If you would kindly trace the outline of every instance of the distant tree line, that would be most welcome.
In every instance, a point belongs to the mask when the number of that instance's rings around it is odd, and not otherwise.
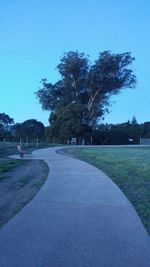
[[[23,142],[28,141],[32,141],[38,138],[40,142],[45,140],[45,127],[43,123],[35,119],[31,119],[27,120],[22,123],[14,123],[14,119],[9,117],[10,116],[4,113],[0,113],[0,141],[19,141],[21,138]]]
[[[133,119],[124,123],[116,124],[98,124],[92,129],[87,128],[87,126],[82,126],[80,134],[81,136],[84,135],[85,140],[85,144],[104,145],[139,144],[141,138],[150,138],[150,122],[146,122],[139,124],[134,116]],[[63,129],[62,132],[62,138],[55,136],[55,132],[53,136],[50,126],[46,127],[43,124],[43,123],[34,119],[27,120],[22,123],[14,123],[14,119],[9,117],[10,116],[4,113],[0,113],[0,141],[20,141],[20,137],[24,143],[27,139],[29,142],[37,139],[37,138],[41,141],[46,141],[50,143],[66,143],[66,140],[63,139]],[[64,127],[65,134],[66,136],[66,130]],[[69,127],[67,131],[70,131]]]
[[[93,144],[106,145],[118,145],[135,144],[139,144],[140,142],[140,138],[150,138],[150,122],[145,122],[141,124],[137,123],[137,122],[134,116],[133,119],[124,123],[116,124],[103,124],[99,125],[94,129],[92,134]]]
[[[128,120],[127,122],[118,124],[98,124],[92,129],[82,128],[81,131],[80,136],[84,136],[85,140],[85,144],[102,145],[118,145],[135,144],[139,144],[140,142],[140,138],[150,138],[150,122],[145,122],[141,124],[137,123],[135,116],[131,121]],[[62,139],[59,139],[57,136],[53,135],[50,127],[46,127],[46,131],[45,133],[46,137],[49,142],[58,142],[63,143],[63,130],[62,133]],[[79,140],[77,140],[78,144],[80,144]]]

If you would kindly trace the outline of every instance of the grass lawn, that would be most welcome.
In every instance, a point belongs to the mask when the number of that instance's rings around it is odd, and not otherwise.
[[[44,161],[40,160],[34,160],[10,159],[7,155],[18,154],[16,147],[17,143],[5,142],[0,142],[0,228],[6,223],[32,199],[39,190],[45,181],[48,175],[48,166]],[[29,153],[36,148],[29,147],[27,151]]]
[[[32,199],[46,180],[48,173],[48,166],[44,161],[40,160],[13,160],[9,159],[4,161],[0,161],[0,228],[6,223]]]
[[[13,170],[14,168],[23,164],[25,162],[22,160],[18,160],[6,159],[2,159],[4,160],[0,160],[0,174],[6,172]],[[1,175],[0,177],[1,179]]]
[[[8,157],[9,155],[18,154],[19,154],[17,149],[17,145],[19,145],[19,142],[4,142],[0,141],[0,158]],[[22,142],[22,147],[24,151],[25,149],[26,153],[30,153],[29,154],[33,151],[37,149],[46,148],[56,146],[61,146],[61,144],[51,144],[44,142],[39,142],[38,146],[37,148],[36,143],[28,143],[27,147],[26,148],[26,143],[24,142]]]
[[[143,223],[149,234],[150,234],[150,147],[101,147],[89,148],[83,147],[85,148],[71,148],[65,149],[62,151],[87,162],[95,166],[100,169],[104,172],[117,184],[127,197],[133,205],[137,211]]]

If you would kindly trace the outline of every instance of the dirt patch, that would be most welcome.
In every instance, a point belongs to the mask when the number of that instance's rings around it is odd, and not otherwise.
[[[39,190],[42,185],[46,179],[48,174],[48,167],[46,163],[44,161],[40,160],[25,160],[22,165],[15,168],[11,171],[0,174],[0,227],[1,227],[12,217],[26,205],[35,195]]]

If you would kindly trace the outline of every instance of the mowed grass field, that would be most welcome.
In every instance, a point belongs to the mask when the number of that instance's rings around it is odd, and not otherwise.
[[[76,148],[78,147],[65,149],[64,148],[63,152],[85,161],[95,166],[100,169],[105,173],[117,184],[127,197],[133,205],[137,211],[143,223],[149,234],[150,234],[150,147],[144,147],[138,146],[140,147],[102,147]]]

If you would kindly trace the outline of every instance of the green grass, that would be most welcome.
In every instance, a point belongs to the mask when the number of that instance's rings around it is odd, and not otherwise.
[[[13,170],[13,168],[17,167],[18,166],[23,164],[25,162],[22,160],[9,159],[8,156],[10,155],[17,154],[19,155],[17,148],[17,145],[20,143],[18,142],[0,142],[0,174]],[[53,144],[49,144],[45,142],[42,142],[38,144],[38,148],[35,143],[28,143],[28,147],[26,147],[26,143],[22,143],[22,146],[25,151],[30,154],[30,153],[36,149],[44,148],[54,146]],[[0,181],[1,181],[7,178],[6,176],[0,176]]]
[[[40,189],[43,184],[43,181],[38,181],[38,182],[34,184],[34,186],[38,191]]]
[[[64,149],[63,152],[69,154],[87,162],[95,166],[100,169],[108,175],[120,188],[131,202],[137,211],[143,223],[149,234],[150,234],[150,147],[105,147],[100,148],[78,148]]]
[[[10,155],[17,154],[19,154],[17,149],[17,145],[19,145],[19,142],[0,142],[0,158],[2,158],[6,157]],[[28,145],[26,148],[26,143],[22,142],[22,147],[27,153],[31,153],[33,151],[37,149],[50,147],[57,146],[61,146],[61,144],[50,144],[46,142],[39,142],[38,146],[37,148],[36,143],[28,143]]]
[[[0,228],[12,217],[26,205],[33,198],[45,181],[48,175],[49,170],[47,165],[44,161],[40,161],[36,165],[34,160],[32,169],[31,167],[31,163],[32,162],[20,159],[19,160],[13,159],[8,158],[9,155],[18,154],[17,148],[18,142],[0,142]],[[46,147],[53,146],[47,143],[39,143],[38,147],[36,147],[35,143],[30,143],[26,149],[26,144],[22,142],[22,147],[27,153],[31,153],[33,150]],[[16,168],[20,166],[20,165],[24,165],[20,168]],[[37,173],[38,168],[39,168],[39,172]]]
[[[16,167],[21,165],[25,162],[20,160],[4,159],[6,160],[0,160],[0,174],[4,173],[5,172],[11,171],[12,170]]]
[[[33,161],[27,160],[28,161],[22,160],[5,160],[7,164],[2,164],[5,162],[2,160],[0,160],[0,164],[6,168],[0,174],[0,182],[1,180],[0,187],[0,228],[5,224],[18,212],[30,201],[31,201],[36,194],[39,190],[45,181],[48,175],[49,169],[47,163],[42,160],[31,160]],[[20,168],[16,168],[21,164],[20,163],[25,165]]]
[[[20,177],[19,182],[19,186],[22,187],[26,185],[31,179],[32,181],[32,176],[27,175],[27,176]]]
[[[14,154],[18,154],[17,145],[19,145],[19,142],[0,142],[0,158],[2,158],[2,157]],[[35,143],[28,143],[28,145],[26,148],[26,143],[23,143],[22,141],[22,145],[23,149],[27,151],[27,153],[31,153],[32,151],[36,149],[43,148],[51,146],[50,144],[42,142],[43,143],[39,143],[38,148]]]

